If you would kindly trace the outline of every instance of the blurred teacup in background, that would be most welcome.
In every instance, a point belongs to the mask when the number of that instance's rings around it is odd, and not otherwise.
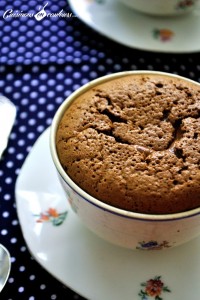
[[[156,16],[176,16],[188,13],[194,10],[199,0],[150,0],[152,1],[146,0],[119,0],[120,2],[137,11],[143,13]]]

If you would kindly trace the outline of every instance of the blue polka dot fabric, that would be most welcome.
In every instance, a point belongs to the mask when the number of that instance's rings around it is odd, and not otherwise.
[[[38,0],[0,0],[0,94],[5,95],[17,106],[17,118],[10,136],[8,146],[0,162],[0,242],[6,246],[11,254],[12,266],[8,282],[1,294],[1,300],[9,300],[74,299],[85,299],[62,284],[41,267],[32,256],[27,247],[21,231],[19,221],[17,217],[15,199],[15,182],[25,159],[37,139],[44,130],[51,125],[52,119],[57,109],[64,99],[81,86],[93,79],[111,73],[127,70],[156,70],[165,71],[185,76],[200,82],[200,68],[199,53],[187,54],[168,54],[148,52],[129,48],[114,42],[94,31],[76,17],[66,18],[43,18],[39,23],[35,18],[23,17],[3,18],[4,12],[10,10],[28,12],[35,12],[35,8],[43,7],[46,2]],[[72,12],[66,0],[48,0],[48,7],[53,12],[63,11]]]

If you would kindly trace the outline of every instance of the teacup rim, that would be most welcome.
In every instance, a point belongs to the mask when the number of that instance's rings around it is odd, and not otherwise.
[[[102,76],[87,83],[80,87],[69,95],[58,108],[53,118],[52,123],[50,127],[50,150],[52,159],[57,170],[60,175],[66,184],[74,191],[86,201],[87,201],[99,208],[107,211],[113,214],[118,215],[125,218],[149,221],[173,221],[188,218],[200,214],[200,207],[190,210],[182,212],[166,214],[151,214],[129,211],[112,206],[101,201],[90,195],[78,186],[67,174],[64,170],[59,160],[57,153],[55,140],[57,128],[61,118],[64,112],[76,98],[88,90],[98,85],[110,80],[130,75],[157,75],[180,79],[189,82],[198,86],[200,86],[199,83],[190,79],[176,74],[165,72],[158,71],[140,70],[133,70],[127,71],[118,72]]]

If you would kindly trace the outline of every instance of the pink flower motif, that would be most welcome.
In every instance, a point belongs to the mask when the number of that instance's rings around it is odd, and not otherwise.
[[[160,296],[162,292],[163,286],[164,285],[162,281],[160,279],[156,278],[157,279],[151,279],[146,282],[146,286],[145,291],[149,297],[150,296],[153,297]]]
[[[155,29],[153,30],[153,34],[155,38],[160,40],[160,41],[164,42],[172,40],[173,36],[174,36],[174,32],[172,30],[165,28],[161,29]]]
[[[34,215],[39,218],[35,221],[38,223],[41,223],[50,222],[55,226],[61,225],[64,221],[66,217],[68,212],[67,211],[60,213],[58,213],[57,209],[53,208],[50,207],[47,211],[43,212],[42,212],[38,215]]]
[[[156,276],[152,279],[150,279],[140,285],[144,287],[144,289],[139,291],[141,292],[138,294],[141,298],[139,299],[143,300],[147,300],[151,298],[155,299],[156,300],[164,300],[161,297],[164,292],[171,292],[171,291],[168,287],[164,285],[163,281],[161,280],[161,276]]]

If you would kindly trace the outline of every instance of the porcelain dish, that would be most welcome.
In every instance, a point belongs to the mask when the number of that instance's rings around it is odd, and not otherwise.
[[[58,180],[57,174],[50,155],[49,144],[49,128],[39,138],[26,159],[16,183],[16,203],[19,220],[25,240],[30,251],[35,258],[47,271],[64,284],[86,298],[92,300],[131,300],[152,300],[156,299],[169,300],[179,299],[184,300],[199,300],[200,290],[199,280],[200,272],[200,238],[195,239],[187,244],[163,251],[158,251],[159,245],[150,245],[154,251],[144,250],[128,250],[108,243],[95,235],[84,226],[71,209],[66,200],[66,196]]]
[[[132,76],[132,81],[139,76],[156,76],[159,78],[174,80],[179,80],[179,83],[184,85],[191,84],[197,89],[199,89],[199,83],[177,75],[164,72],[152,71],[129,71],[119,72],[100,77],[84,85],[71,94],[59,107],[53,118],[50,135],[50,145],[51,155],[59,176],[60,181],[72,208],[86,226],[95,233],[106,240],[114,244],[131,249],[143,248],[151,245],[152,243],[158,245],[163,249],[180,245],[200,235],[200,207],[186,211],[176,213],[160,214],[141,213],[118,208],[103,202],[89,194],[78,185],[67,173],[64,169],[60,161],[56,145],[58,128],[62,121],[62,117],[71,105],[73,105],[77,98],[94,89],[101,85],[114,81],[119,79],[118,84],[128,76]],[[112,175],[116,184],[118,177],[109,170],[107,170],[108,177]],[[109,189],[113,189],[114,184],[110,181]],[[159,185],[155,176],[154,186]],[[133,192],[132,197],[133,203],[136,197]],[[65,143],[62,150],[67,152]],[[134,155],[132,154],[130,161],[134,160]],[[89,181],[92,185],[92,178],[89,178]],[[124,163],[122,168],[127,168]],[[101,178],[106,178],[104,173]],[[75,118],[76,115],[69,115]],[[83,175],[82,180],[86,180]],[[161,180],[165,182],[165,177]],[[177,200],[173,198],[174,203]],[[86,167],[85,172],[88,172]]]
[[[200,5],[192,12],[186,15],[175,17],[154,17],[139,13],[129,8],[115,0],[69,0],[69,3],[75,15],[85,23],[98,32],[114,41],[129,47],[144,50],[168,53],[181,53],[196,52],[200,51]]]

